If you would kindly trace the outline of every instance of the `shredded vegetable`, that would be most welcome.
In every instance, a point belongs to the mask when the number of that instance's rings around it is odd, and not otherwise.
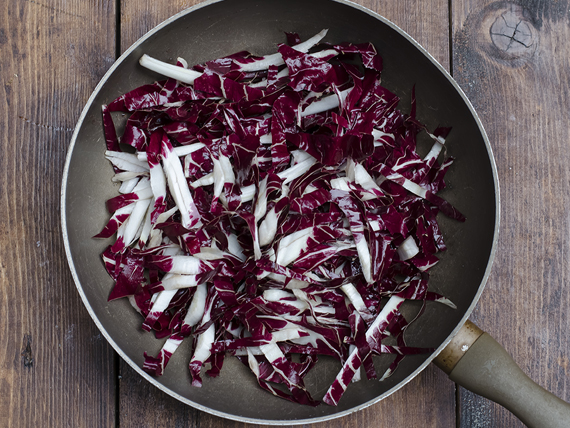
[[[144,370],[156,376],[162,375],[171,357],[183,341],[192,341],[192,353],[187,358],[192,384],[201,387],[203,372],[212,378],[219,374],[226,356],[233,355],[249,367],[261,387],[276,396],[306,405],[337,404],[352,380],[378,378],[372,356],[394,354],[393,364],[380,375],[382,380],[393,373],[403,356],[433,350],[408,346],[403,335],[409,323],[399,310],[406,300],[432,301],[455,307],[448,299],[428,289],[429,270],[438,262],[437,253],[447,249],[435,216],[440,212],[462,222],[465,217],[437,194],[445,187],[444,176],[454,159],[445,156],[445,140],[450,128],[428,129],[415,118],[415,97],[409,115],[398,110],[399,97],[381,85],[382,60],[372,43],[325,44],[325,30],[304,42],[292,32],[271,56],[259,57],[245,51],[190,67],[182,58],[174,66],[143,54],[139,64],[165,76],[164,80],[136,88],[102,107],[107,157],[114,169],[113,182],[120,183],[119,195],[106,202],[111,218],[96,238],[115,239],[101,255],[106,268],[115,283],[108,300],[127,297],[142,317],[141,327],[165,342],[157,356],[145,354]],[[339,360],[339,374],[323,397],[314,399],[304,383],[305,377],[322,355]],[[417,135],[423,132],[432,139],[432,148],[423,159],[416,151]],[[114,111],[128,114],[123,134],[118,136],[113,119]]]

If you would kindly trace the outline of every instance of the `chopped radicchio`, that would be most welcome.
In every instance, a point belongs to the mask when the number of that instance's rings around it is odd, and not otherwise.
[[[428,289],[429,270],[438,262],[437,253],[446,249],[436,218],[438,212],[463,222],[464,216],[448,202],[435,194],[445,187],[444,176],[454,159],[444,156],[448,128],[440,127],[431,132],[416,119],[415,94],[412,90],[412,111],[408,116],[397,109],[399,98],[380,84],[382,60],[372,43],[319,44],[326,34],[325,30],[304,42],[294,33],[286,33],[286,41],[274,54],[259,58],[245,51],[190,67],[182,58],[173,66],[143,54],[140,64],[168,78],[136,88],[102,107],[107,159],[112,163],[120,194],[106,202],[112,218],[95,238],[117,238],[101,255],[106,269],[115,283],[108,300],[127,297],[143,318],[142,328],[166,340],[156,357],[145,353],[144,370],[156,376],[161,375],[173,353],[185,339],[192,342],[192,354],[188,359],[192,385],[202,386],[202,369],[210,378],[219,375],[225,355],[234,355],[250,368],[262,388],[279,397],[313,407],[319,403],[306,388],[304,379],[321,355],[333,356],[342,368],[322,400],[336,406],[351,381],[359,381],[361,366],[367,379],[377,378],[372,355],[395,354],[395,358],[381,379],[390,375],[404,356],[433,350],[406,345],[403,334],[410,323],[399,310],[405,301],[438,302],[454,308],[452,301]],[[434,144],[423,159],[416,151],[416,136],[424,131]],[[118,136],[111,114],[119,110],[129,114],[123,134]]]

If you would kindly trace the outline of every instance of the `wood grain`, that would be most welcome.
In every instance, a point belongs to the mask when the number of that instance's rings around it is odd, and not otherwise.
[[[59,202],[62,173],[67,148],[78,116],[91,91],[114,59],[114,2],[93,3],[32,0],[26,1],[6,0],[0,20],[0,98],[5,101],[0,112],[0,157],[2,164],[0,175],[0,339],[0,426],[7,427],[76,427],[111,426],[115,420],[113,354],[95,327],[80,300],[68,270],[61,237]]]
[[[568,2],[523,1],[515,3],[454,0],[452,4],[453,42],[453,73],[477,109],[486,128],[495,154],[501,187],[501,231],[492,275],[472,319],[504,345],[521,367],[532,379],[565,400],[570,401],[570,373],[568,369],[570,341],[567,333],[570,325],[569,259],[570,205],[568,161],[570,92],[569,76],[570,60]],[[515,417],[497,405],[460,389],[460,427],[518,427],[522,425]]]
[[[395,427],[413,426],[434,427],[455,427],[455,385],[436,369],[430,367],[400,391],[377,404],[355,414],[325,423],[331,427],[350,427],[355,426],[378,427],[389,425]],[[244,428],[252,425],[225,420],[191,409],[155,388],[148,385],[125,363],[121,361],[120,404],[120,427],[159,426],[177,426],[219,428]],[[409,1],[398,2],[361,0],[356,2],[377,12],[391,20],[406,31],[428,50],[443,66],[449,68],[449,18],[447,1],[435,0],[421,2]],[[121,0],[121,49],[125,50],[146,32],[170,16],[196,3],[191,1],[179,2],[174,1],[156,2],[145,0]],[[318,427],[324,424],[315,424],[310,426]]]

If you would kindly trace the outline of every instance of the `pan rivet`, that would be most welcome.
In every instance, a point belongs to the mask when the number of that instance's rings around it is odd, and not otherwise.
[[[461,348],[462,353],[463,352],[466,352],[469,348],[469,346],[467,345],[463,345]]]

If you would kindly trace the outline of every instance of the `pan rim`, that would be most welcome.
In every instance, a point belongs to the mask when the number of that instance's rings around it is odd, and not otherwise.
[[[448,71],[424,48],[411,36],[391,21],[372,10],[348,0],[328,0],[333,2],[349,6],[369,15],[394,30],[410,42],[413,46],[430,60],[452,85],[471,113],[481,134],[489,157],[495,192],[495,218],[493,238],[488,262],[479,287],[470,305],[454,330],[428,358],[407,377],[391,388],[373,399],[352,408],[329,415],[293,420],[274,420],[245,417],[216,410],[193,401],[180,395],[163,385],[132,361],[109,334],[98,319],[82,288],[73,260],[69,240],[66,210],[67,184],[72,155],[78,135],[89,110],[98,94],[109,78],[127,57],[146,40],[175,21],[195,11],[214,4],[229,0],[208,0],[173,15],[152,29],[140,38],[123,53],[108,70],[96,86],[87,101],[78,120],[69,145],[63,172],[60,198],[62,235],[67,260],[73,280],[85,307],[97,327],[114,350],[140,375],[156,387],[179,401],[204,412],[227,419],[245,423],[275,425],[299,425],[326,421],[343,417],[364,409],[382,400],[400,389],[423,371],[444,348],[458,332],[474,310],[481,296],[491,272],[497,248],[500,220],[500,193],[497,169],[491,145],[480,118],[464,92]]]

